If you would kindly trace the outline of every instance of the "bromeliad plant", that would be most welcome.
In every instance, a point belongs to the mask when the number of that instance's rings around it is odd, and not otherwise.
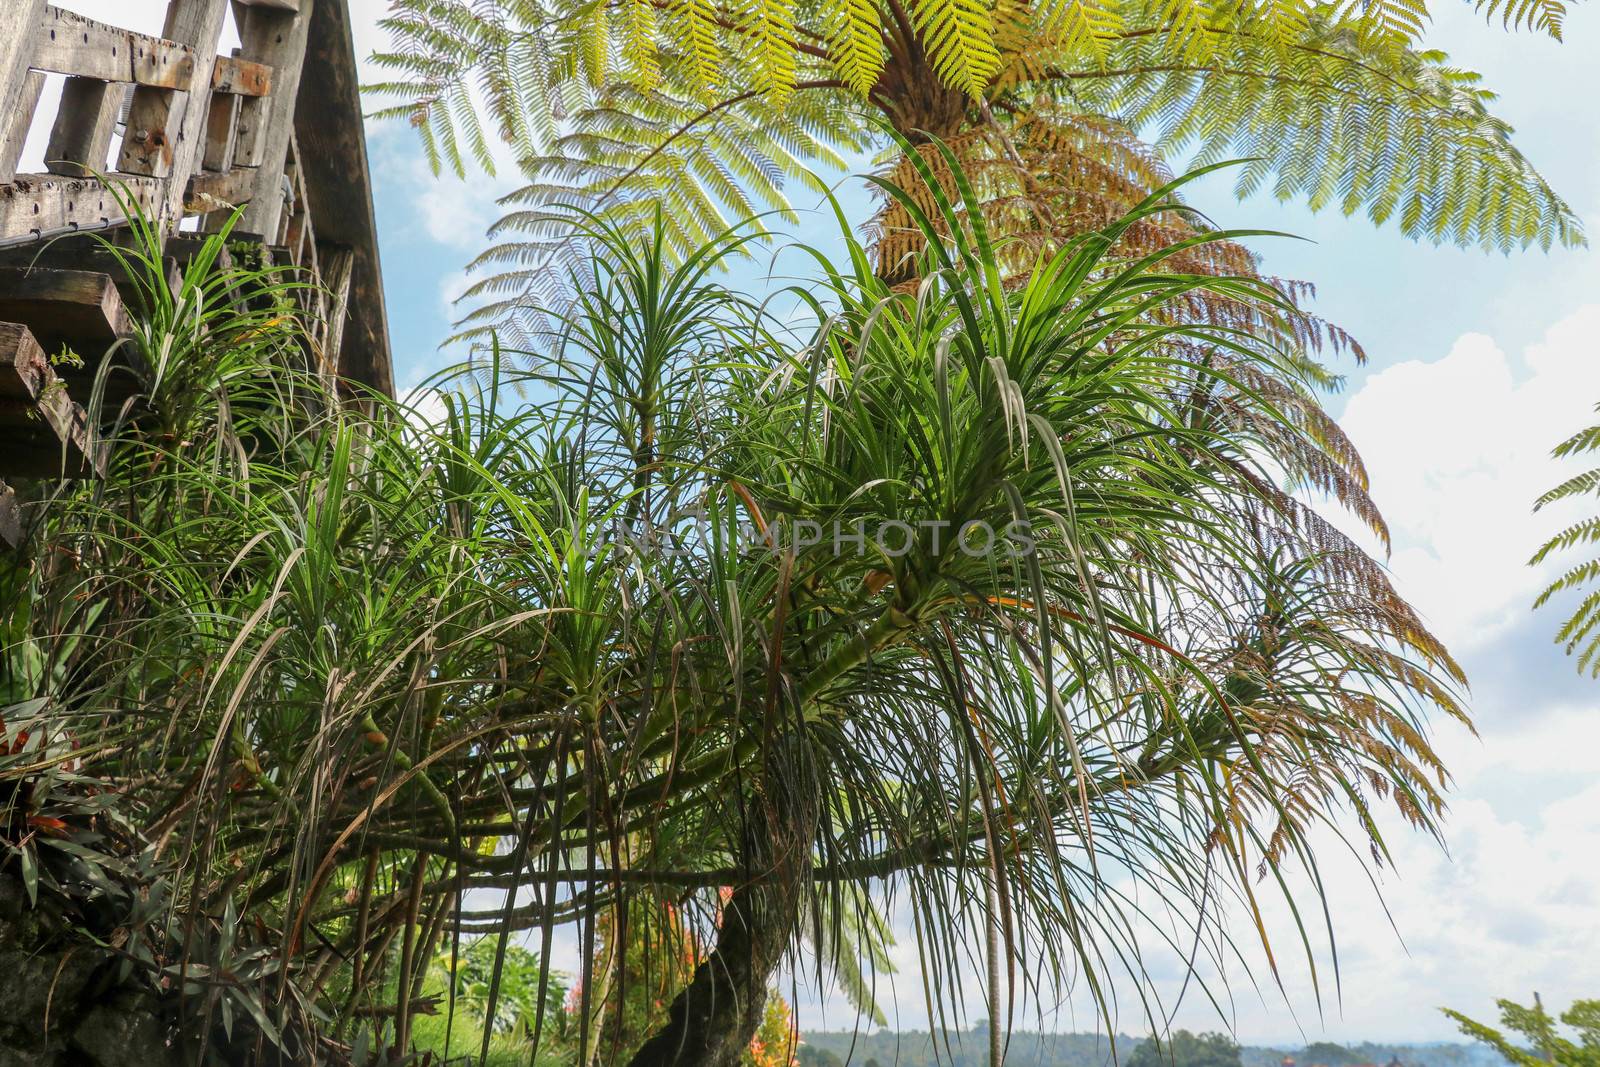
[[[315,1005],[350,1050],[404,1049],[430,962],[475,935],[530,936],[547,962],[557,928],[574,926],[587,961],[598,936],[669,908],[709,950],[631,1063],[732,1065],[761,1025],[767,985],[802,940],[858,991],[882,951],[856,944],[891,903],[913,918],[926,986],[940,1009],[956,1009],[969,950],[986,959],[993,1006],[1013,987],[1083,985],[1110,1018],[1113,979],[1143,980],[1148,953],[1173,931],[1145,920],[1163,905],[1191,945],[1239,953],[1223,917],[1235,901],[1258,914],[1262,884],[1290,898],[1293,872],[1316,866],[1311,831],[1325,825],[1385,848],[1372,807],[1387,797],[1419,828],[1436,831],[1445,774],[1427,746],[1429,713],[1463,718],[1459,671],[1371,560],[1302,501],[1308,490],[1337,500],[1381,532],[1356,452],[1315,401],[1323,371],[1282,339],[1298,311],[1260,278],[1174,270],[1187,248],[1246,234],[1201,234],[1129,261],[1108,255],[1127,232],[1176,209],[1168,189],[1004,283],[999,247],[965,183],[952,203],[931,170],[921,175],[937,217],[898,186],[883,185],[928,241],[916,286],[891,287],[857,241],[795,293],[803,325],[722,286],[715,271],[753,233],[722,232],[674,266],[662,227],[643,245],[601,218],[578,222],[604,253],[575,285],[581,296],[523,370],[440,378],[434,419],[376,396],[353,408],[312,377],[271,366],[214,379],[180,442],[129,435],[108,483],[58,500],[36,551],[35,596],[54,604],[107,604],[35,699],[39,727],[67,737],[175,877],[174,914],[199,922],[234,915],[275,944],[278,988]],[[1170,308],[1203,293],[1246,304],[1280,331],[1178,321]],[[626,969],[579,976],[582,1020],[627,995]],[[578,1026],[578,1061],[616,1062],[604,1023]],[[496,1018],[503,953],[496,953],[480,1012]],[[535,996],[534,1044],[550,1023]]]

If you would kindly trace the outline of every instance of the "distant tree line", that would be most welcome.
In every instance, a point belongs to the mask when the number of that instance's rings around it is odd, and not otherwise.
[[[1279,1067],[1284,1057],[1293,1057],[1299,1067],[1354,1067],[1358,1064],[1385,1065],[1396,1059],[1405,1067],[1504,1067],[1504,1062],[1488,1048],[1458,1043],[1400,1045],[1365,1042],[1347,1045],[1319,1041],[1300,1047],[1241,1046],[1222,1034],[1195,1034],[1179,1029],[1159,1043],[1129,1035],[1117,1035],[1113,1057],[1112,1040],[1103,1034],[1012,1032],[1006,1055],[1008,1067],[1111,1067],[1116,1062],[1128,1067]],[[986,1034],[980,1030],[939,1032],[882,1030],[863,1034],[846,1030],[804,1032],[797,1057],[799,1067],[988,1067]]]

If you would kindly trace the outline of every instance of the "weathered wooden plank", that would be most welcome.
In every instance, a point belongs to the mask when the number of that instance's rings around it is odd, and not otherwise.
[[[274,88],[271,95],[262,99],[261,115],[255,119],[260,128],[260,163],[256,172],[256,185],[242,224],[246,229],[271,235],[277,235],[284,202],[280,185],[294,128],[295,110],[314,7],[319,6],[312,0],[301,0],[298,12],[255,6],[235,6],[235,18],[239,26],[242,57],[274,67]]]
[[[38,268],[92,272],[107,275],[116,287],[125,305],[138,306],[148,299],[141,287],[149,284],[148,276],[137,265],[131,274],[125,261],[97,242],[86,236],[60,239],[52,242],[0,250],[0,267]],[[162,264],[162,275],[168,289],[176,295],[181,288],[182,280],[178,254],[170,240]]]
[[[180,96],[150,87],[140,87],[133,98],[118,166],[120,170],[159,177],[174,176],[158,215],[163,222],[175,225],[181,214],[186,181],[199,168],[208,109],[190,93]],[[217,57],[215,53],[227,9],[225,0],[170,0],[162,36],[195,49],[193,85],[209,86]]]
[[[92,403],[97,376],[105,369],[101,411],[115,412],[127,398],[144,390],[142,362],[130,346],[133,327],[114,279],[107,273],[35,267],[22,269],[0,267],[0,320],[24,324],[49,358],[71,352],[75,359],[58,361],[53,370],[74,401],[86,406]]]
[[[241,97],[213,89],[211,93],[206,130],[206,142],[202,157],[202,167],[207,171],[217,172],[226,171],[232,165]]]
[[[253,169],[236,166],[225,172],[197,174],[188,184],[184,202],[184,210],[191,214],[230,210],[248,201],[256,186],[256,175]]]
[[[265,124],[270,116],[267,97],[243,97],[237,121],[234,165],[238,167],[258,168],[264,158],[265,136]]]
[[[101,451],[84,409],[71,399],[63,383],[57,378],[43,349],[25,326],[0,321],[0,432],[8,445],[0,455],[0,475],[34,477],[83,477],[101,472]]]
[[[237,57],[219,56],[216,60],[212,80],[213,91],[249,97],[261,97],[270,94],[272,86],[272,68],[266,64],[254,62]]]
[[[207,242],[205,237],[189,233],[179,233],[170,237],[166,245],[166,252],[177,262],[186,265],[204,250]],[[232,258],[226,246],[219,251],[213,266],[217,271],[226,271],[232,268]],[[233,239],[240,239],[242,235],[234,234]]]
[[[100,80],[80,77],[69,77],[64,84],[61,102],[45,156],[45,166],[51,173],[76,177],[89,177],[106,170],[110,143],[124,97],[124,87]]]
[[[300,164],[315,221],[317,241],[327,246],[348,246],[355,255],[348,310],[339,350],[339,373],[383,392],[392,392],[392,374],[381,265],[379,257],[355,46],[349,6],[339,2],[316,3],[296,115],[296,133],[301,153]]]
[[[0,240],[31,235],[46,236],[75,227],[86,228],[126,222],[121,205],[103,183],[95,179],[37,175],[28,175],[16,179],[11,185],[0,186]],[[123,185],[123,192],[151,216],[158,210],[165,188],[163,180],[131,175],[114,175]]]
[[[29,330],[21,324],[0,321],[0,398],[33,402],[43,392],[50,370],[48,358]]]
[[[130,108],[117,163],[118,169],[130,173],[162,178],[174,175],[174,142],[184,109],[186,95],[181,97],[174,91],[139,87]]]
[[[284,217],[280,227],[281,243],[290,249],[296,265],[305,266],[304,242],[308,234],[313,232],[299,161],[298,145],[291,131],[284,183],[290,192],[290,201],[285,207]]]
[[[325,315],[325,331],[319,356],[325,370],[338,374],[340,352],[342,347],[346,320],[349,314],[349,302],[355,257],[353,250],[346,247],[322,246],[319,253],[321,285],[329,297]]]
[[[13,488],[0,481],[0,543],[14,547],[21,544],[23,533],[21,507]]]
[[[96,272],[39,268],[0,268],[0,320],[24,324],[48,349],[50,340],[58,339],[72,345],[83,357],[98,356],[99,352],[77,349],[78,344],[107,344],[132,332],[130,320],[113,280],[108,275]]]
[[[0,131],[0,182],[9,181],[15,174],[45,83],[45,74],[35,71],[29,71],[26,76],[21,97],[17,101],[16,108]]]
[[[196,49],[181,42],[159,38],[99,22],[63,8],[47,6],[39,17],[32,56],[28,61],[34,69],[113,82],[130,82],[163,89],[188,90],[196,69]]]
[[[45,5],[43,0],[9,0],[4,18],[0,18],[0,120],[9,124],[18,111],[28,89],[29,55],[32,49],[34,28]],[[14,174],[14,159],[12,167],[0,168],[0,183],[9,182]]]

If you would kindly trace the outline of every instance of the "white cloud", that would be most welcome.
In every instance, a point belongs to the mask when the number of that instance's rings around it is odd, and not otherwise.
[[[439,291],[445,314],[452,319],[459,317],[461,310],[455,302],[475,283],[476,279],[463,270],[453,273],[444,275],[440,280]]]
[[[1551,568],[1536,572],[1524,565],[1536,546],[1565,520],[1559,509],[1532,514],[1532,501],[1564,475],[1548,453],[1559,440],[1587,424],[1600,394],[1600,366],[1595,339],[1600,336],[1600,306],[1586,306],[1559,322],[1515,360],[1487,336],[1464,334],[1441,360],[1401,362],[1371,376],[1349,402],[1342,423],[1362,451],[1372,475],[1374,495],[1393,527],[1397,547],[1392,563],[1398,584],[1455,650],[1464,651],[1485,643],[1525,614],[1531,598]]]

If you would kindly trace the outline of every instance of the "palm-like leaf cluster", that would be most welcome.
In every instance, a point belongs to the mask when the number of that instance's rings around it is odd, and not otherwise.
[[[1234,953],[1223,902],[1257,908],[1262,881],[1289,896],[1293,871],[1316,866],[1307,834],[1327,824],[1384,849],[1372,806],[1386,798],[1419,827],[1434,828],[1445,774],[1426,741],[1429,712],[1459,716],[1457,668],[1370,560],[1292,493],[1330,486],[1367,512],[1359,461],[1314,400],[1320,372],[1269,332],[1182,321],[1170,309],[1203,292],[1287,321],[1297,310],[1257,276],[1174,269],[1220,233],[1114,258],[1127,235],[1178,210],[1168,191],[1044,259],[1013,285],[966,180],[950,202],[930,167],[920,174],[939,222],[894,184],[881,188],[922,230],[927,250],[913,289],[882,279],[861,243],[798,294],[816,314],[800,331],[717,284],[715,266],[756,234],[721,233],[674,266],[664,224],[645,245],[603,218],[588,222],[597,258],[557,333],[542,339],[535,370],[440,382],[445,410],[432,422],[379,399],[353,409],[310,378],[254,360],[215,377],[158,433],[128,432],[107,483],[56,500],[27,585],[30,637],[60,668],[30,676],[31,746],[2,772],[17,783],[66,758],[116,790],[157,856],[181,873],[178,914],[241,916],[278,945],[284,979],[345,1028],[386,1017],[399,1045],[430,958],[467,934],[536,931],[546,961],[555,929],[575,923],[590,959],[595,930],[672,902],[720,957],[702,967],[638,1062],[688,1047],[705,1062],[748,1043],[767,978],[804,932],[853,987],[870,989],[874,950],[847,959],[886,898],[909,905],[931,993],[948,1005],[972,945],[988,945],[995,985],[1085,982],[1107,1011],[1116,974],[1143,975],[1149,951]],[[225,283],[171,324],[207,323],[217,338],[294,341],[287,321],[236,326]]]

